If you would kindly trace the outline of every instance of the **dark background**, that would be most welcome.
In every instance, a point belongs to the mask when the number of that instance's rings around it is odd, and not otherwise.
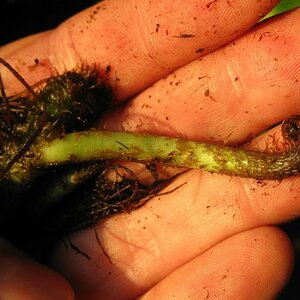
[[[100,1],[95,0],[0,0],[0,46],[25,36],[54,28],[67,18],[80,11]],[[282,227],[289,235],[293,242],[296,254],[296,267],[293,276],[288,285],[282,293],[277,299],[283,300],[288,299],[300,299],[300,221],[298,220],[282,226]]]
[[[94,0],[0,0],[0,46],[17,39],[38,32],[51,29],[57,26],[63,21],[74,14],[98,2]]]

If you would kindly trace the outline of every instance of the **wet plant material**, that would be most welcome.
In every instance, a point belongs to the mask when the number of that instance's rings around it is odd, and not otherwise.
[[[95,120],[111,105],[112,97],[112,91],[105,77],[99,72],[99,68],[83,66],[76,70],[66,72],[43,81],[33,87],[29,86],[23,78],[5,61],[1,59],[1,63],[8,68],[25,87],[25,91],[15,96],[7,97],[2,79],[0,83],[1,92],[0,105],[0,140],[1,144],[0,153],[0,206],[1,228],[6,227],[8,218],[14,223],[18,220],[27,218],[22,211],[30,212],[27,208],[29,199],[36,198],[34,192],[35,186],[47,181],[52,182],[56,177],[61,187],[61,193],[67,193],[64,182],[67,175],[76,174],[78,167],[65,166],[63,171],[49,165],[44,168],[32,168],[31,164],[34,159],[35,155],[31,150],[36,144],[56,138],[60,138],[69,133],[90,128]],[[85,175],[86,179],[90,177],[90,166]],[[30,200],[31,205],[36,200]]]
[[[145,203],[141,200],[156,194],[164,185],[164,181],[155,176],[153,183],[147,186],[141,183],[128,168],[116,164],[111,159],[101,158],[97,161],[77,163],[68,163],[60,165],[50,163],[39,167],[35,163],[39,156],[38,146],[56,139],[60,139],[73,132],[81,132],[85,130],[90,130],[94,122],[108,109],[112,106],[113,94],[107,77],[108,73],[108,67],[103,71],[97,67],[82,66],[76,70],[68,71],[60,75],[56,75],[44,80],[32,87],[5,61],[0,58],[0,63],[7,67],[26,88],[24,92],[8,97],[5,92],[4,84],[0,75],[0,144],[0,221],[1,235],[5,237],[32,254],[42,249],[46,249],[51,242],[75,231],[91,226],[101,219],[122,211],[130,211]],[[107,178],[113,174],[114,179]]]
[[[20,164],[21,157],[28,156],[28,152],[33,145],[42,141],[60,137],[70,132],[88,129],[97,118],[103,113],[110,103],[112,98],[112,93],[110,88],[100,76],[99,72],[96,67],[92,68],[83,67],[78,71],[68,71],[63,74],[52,77],[41,83],[42,87],[37,91],[25,84],[27,89],[26,93],[11,97],[6,97],[3,83],[1,82],[2,95],[0,105],[1,120],[0,118],[1,163],[0,167],[1,177],[4,178],[9,174],[16,177],[15,181],[22,181],[28,179],[21,174],[26,171],[31,167],[26,165],[26,161],[22,159],[22,164]],[[16,74],[17,78],[24,84],[24,79]],[[4,61],[0,61],[7,66],[14,72],[16,72]]]
[[[58,74],[31,86],[5,61],[0,58],[0,62],[25,86],[25,92],[7,97],[2,79],[0,78],[0,225],[2,235],[32,253],[35,246],[48,245],[52,241],[76,231],[93,225],[100,220],[118,212],[130,211],[139,207],[149,199],[158,194],[173,178],[161,180],[155,169],[155,164],[159,162],[169,166],[189,168],[201,168],[207,171],[258,179],[281,179],[298,174],[300,170],[299,152],[300,148],[300,115],[293,116],[283,122],[282,130],[286,145],[285,151],[268,153],[252,151],[163,136],[144,135],[127,132],[114,132],[91,129],[94,122],[108,109],[112,106],[113,94],[107,76],[108,67],[102,71],[97,67],[83,66],[77,69]],[[139,162],[148,166],[153,178],[153,184],[146,185],[140,182],[132,170],[115,162],[120,159]]]

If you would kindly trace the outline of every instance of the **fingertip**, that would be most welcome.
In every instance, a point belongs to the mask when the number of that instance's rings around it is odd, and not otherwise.
[[[43,32],[41,33],[33,34],[29,36],[21,38],[15,41],[9,43],[0,47],[1,55],[2,57],[7,56],[12,56],[14,52],[18,50],[26,47],[40,39],[44,36],[48,34],[47,32]]]
[[[275,299],[289,279],[293,268],[293,252],[290,240],[283,231],[275,227],[265,226],[244,231],[228,238],[187,263],[176,270],[147,292],[140,299],[155,299],[159,298],[164,299],[174,297],[180,299],[244,299]]]
[[[261,287],[264,299],[272,299],[279,294],[290,279],[294,266],[294,251],[292,243],[289,237],[284,231],[277,227],[266,226],[257,229],[259,239],[260,239],[259,249],[261,253],[258,257],[258,265],[261,261],[262,268],[257,270],[260,272],[263,279],[263,284]],[[268,289],[264,288],[268,285]]]
[[[7,300],[74,300],[74,293],[70,285],[62,276],[48,268],[32,260],[20,251],[5,241],[0,239],[0,300]]]

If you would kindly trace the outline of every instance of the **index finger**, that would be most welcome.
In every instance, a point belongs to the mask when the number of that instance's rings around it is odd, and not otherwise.
[[[116,91],[118,99],[125,99],[135,94],[170,72],[219,47],[240,35],[255,24],[261,17],[271,10],[279,1],[253,1],[241,0],[237,1],[185,0],[175,0],[171,3],[165,0],[141,1],[128,1],[106,0],[74,16],[52,31],[46,33],[15,50],[10,49],[9,53],[5,57],[26,79],[31,84],[51,75],[54,69],[60,72],[76,67],[84,61],[89,64],[98,63],[103,67],[107,65],[112,66],[112,81],[118,80]],[[8,92],[16,92],[16,82],[9,80],[11,75],[5,70],[2,76],[7,78],[6,85]],[[6,52],[4,47],[0,52],[0,56]],[[36,61],[40,62],[36,67],[32,68]]]

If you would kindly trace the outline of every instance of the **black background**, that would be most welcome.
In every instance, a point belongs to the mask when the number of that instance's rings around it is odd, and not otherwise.
[[[67,18],[87,7],[88,7],[100,1],[86,0],[4,0],[0,0],[0,46],[25,36],[54,28]],[[296,253],[296,267],[293,276],[288,285],[278,298],[279,299],[300,299],[300,265],[299,261],[300,239],[300,221],[298,220],[282,226],[282,227],[289,235],[293,241]]]
[[[87,0],[0,0],[0,45],[3,45],[9,42],[28,35],[42,31],[54,28],[63,21],[77,12],[94,4],[99,1]]]

